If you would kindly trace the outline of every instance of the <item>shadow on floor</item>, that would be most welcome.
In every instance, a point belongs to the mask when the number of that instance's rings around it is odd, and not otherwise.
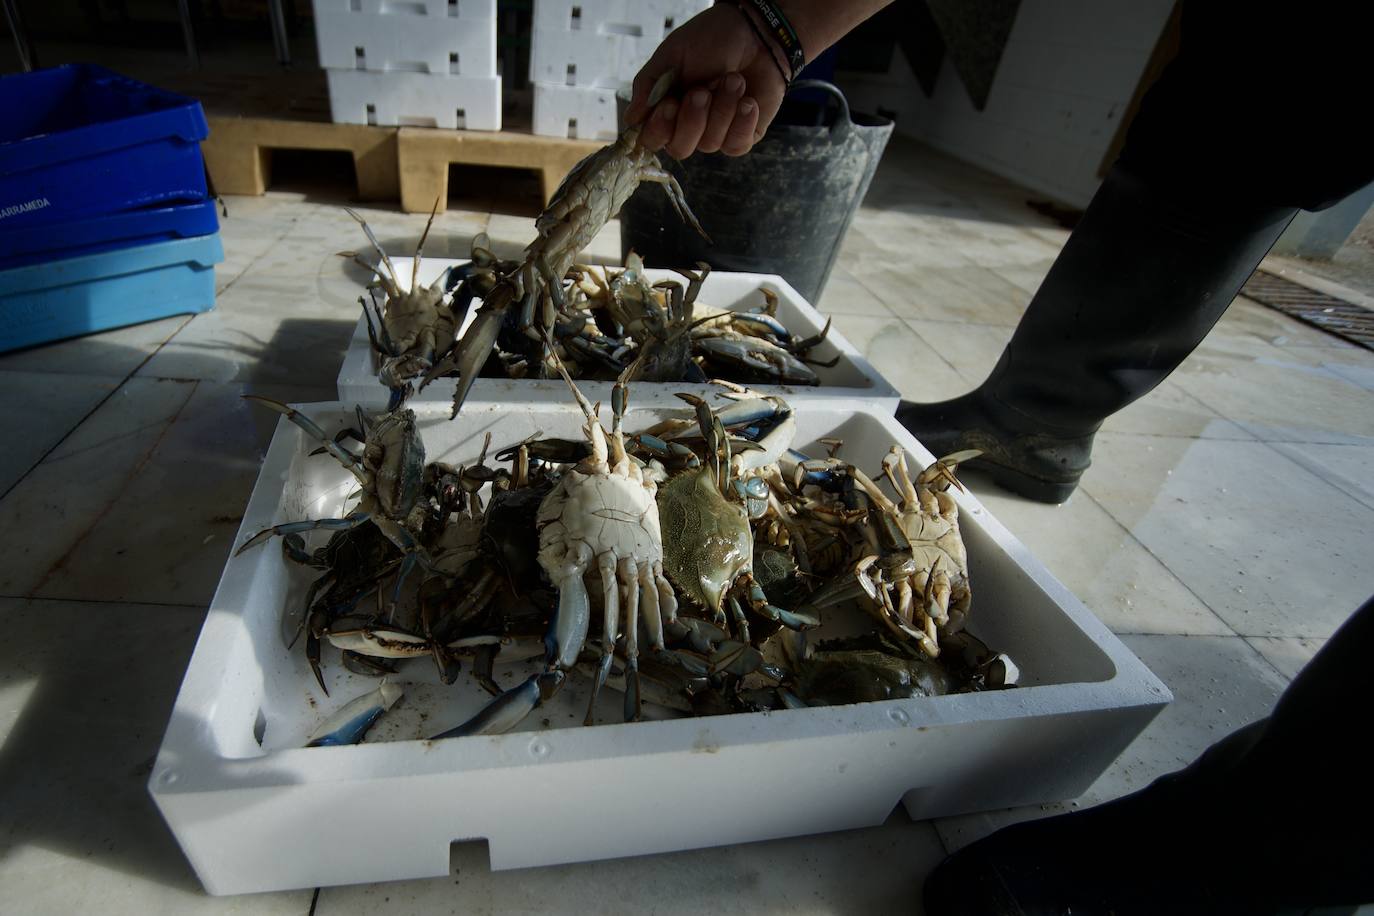
[[[201,888],[157,811],[145,787],[168,716],[204,617],[199,608],[130,606],[116,621],[117,606],[78,602],[4,600],[6,637],[0,650],[0,689],[7,691],[34,680],[37,684],[0,750],[0,809],[5,811],[5,826],[0,836],[0,861],[26,846],[37,846],[74,859],[93,859],[106,867],[194,894]],[[105,615],[93,625],[90,616]]]

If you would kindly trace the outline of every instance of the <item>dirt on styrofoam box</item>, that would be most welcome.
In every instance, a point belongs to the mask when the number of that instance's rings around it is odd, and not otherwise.
[[[330,695],[318,691],[301,646],[285,647],[312,576],[270,543],[229,558],[184,680],[148,784],[157,804],[208,892],[226,894],[447,875],[451,843],[484,840],[494,869],[613,858],[879,825],[901,803],[917,819],[1072,798],[1081,795],[1172,698],[1164,685],[968,493],[958,493],[973,599],[969,630],[1018,664],[1021,686],[1008,690],[779,711],[624,723],[614,717],[620,696],[607,691],[600,725],[580,727],[588,685],[576,671],[560,694],[507,735],[431,740],[490,701],[465,671],[452,687],[440,687],[432,664],[412,660],[393,679],[406,693],[357,746],[303,748],[310,732],[346,701],[376,688],[376,681],[349,673],[327,645],[323,661]],[[273,523],[339,513],[354,479],[284,417],[271,442],[235,544]],[[439,404],[415,406],[429,460],[471,464],[489,430],[500,447],[533,435],[577,438],[583,416],[570,404],[469,402],[455,422]],[[833,402],[810,402],[797,410],[797,449],[821,452],[821,438],[842,438],[847,459],[872,468],[895,442],[919,468],[933,460],[891,417]],[[328,435],[355,423],[351,404],[303,405]],[[667,408],[636,406],[632,396],[625,427],[634,432],[667,415]],[[365,835],[340,839],[339,817],[366,826]],[[498,664],[498,683],[517,684],[525,669],[503,675]]]
[[[793,402],[818,398],[852,398],[893,411],[901,395],[833,326],[824,341],[810,352],[809,358],[820,362],[840,358],[834,367],[812,366],[821,381],[821,386],[750,384],[752,390],[779,395]],[[743,311],[764,304],[764,287],[778,296],[777,317],[793,336],[805,338],[821,332],[827,320],[778,275],[714,271],[706,278],[697,301],[706,306]],[[386,404],[389,392],[377,379],[379,360],[370,343],[366,319],[360,315],[337,379],[337,395],[342,402],[381,406]],[[478,378],[469,393],[469,400],[535,400],[571,403],[566,385],[560,380]],[[717,390],[708,385],[636,382],[633,391],[638,403],[677,403],[676,391]],[[439,379],[412,397],[413,401],[450,403],[456,382],[452,379]],[[428,286],[450,268],[467,262],[427,258],[421,262],[419,282]],[[612,382],[584,382],[581,387],[590,399],[609,403]],[[669,279],[685,284],[683,276],[669,270],[649,269],[644,272],[650,284]],[[409,259],[393,257],[403,286],[407,288],[410,277]],[[461,332],[477,311],[478,299],[469,310]]]

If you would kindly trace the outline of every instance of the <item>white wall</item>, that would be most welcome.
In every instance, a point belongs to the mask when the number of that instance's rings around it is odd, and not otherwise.
[[[897,112],[897,130],[974,164],[1070,204],[1084,207],[1099,183],[1097,172],[1172,9],[1173,0],[1022,0],[984,111],[976,111],[947,54],[932,98],[926,98],[900,49],[890,72],[884,76],[846,74],[843,81],[854,108],[871,112],[880,107]]]

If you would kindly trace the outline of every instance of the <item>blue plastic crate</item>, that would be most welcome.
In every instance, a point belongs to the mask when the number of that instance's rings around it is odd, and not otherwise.
[[[208,137],[208,127],[198,101],[140,83],[96,66],[70,65],[0,77],[0,229],[68,222],[85,215],[109,213],[180,201],[194,201],[206,198],[205,174],[198,142]]]
[[[0,271],[0,352],[178,314],[205,311],[213,307],[215,298],[214,264],[223,260],[222,244],[217,234],[176,240]]]
[[[0,270],[175,239],[211,235],[219,230],[215,201],[208,198],[198,202],[86,217],[72,222],[11,229],[0,228]]]

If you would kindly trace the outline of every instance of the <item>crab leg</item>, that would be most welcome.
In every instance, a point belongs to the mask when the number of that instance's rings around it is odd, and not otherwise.
[[[638,566],[633,557],[626,557],[619,560],[618,579],[627,585],[625,600],[625,630],[624,634],[626,663],[625,681],[624,720],[628,722],[639,721],[641,714],[641,701],[638,658],[639,603]]]
[[[236,556],[276,535],[287,536],[315,530],[345,531],[358,527],[370,519],[369,513],[355,513],[344,518],[332,519],[305,520],[280,524],[263,530],[254,535],[235,551]]]
[[[904,451],[900,447],[894,446],[883,460],[882,467],[884,473],[902,500],[903,509],[913,507],[919,504],[917,493],[911,481]]]
[[[638,575],[638,586],[640,590],[640,600],[643,606],[642,617],[651,648],[657,653],[665,651],[664,632],[664,619],[658,586],[655,580],[654,564],[644,563],[639,566]],[[676,611],[675,605],[673,610],[674,616]]]
[[[392,262],[381,246],[367,222],[355,211],[345,206],[345,212],[359,223],[366,236],[381,260],[391,278],[393,287],[398,287],[399,277]],[[362,265],[371,270],[375,269],[365,263]],[[351,255],[357,260],[357,254]]]
[[[272,399],[256,395],[243,395],[244,399],[259,403],[279,413],[323,445],[328,453],[334,457],[367,488],[371,482],[359,459],[336,443],[316,424],[309,418],[287,405]]]
[[[421,253],[426,240],[436,216],[440,200],[437,196],[432,211],[421,237],[417,245],[413,261],[411,289],[416,289],[418,282],[418,274],[421,262]]]
[[[728,602],[737,627],[737,631],[742,641],[747,644],[751,642],[748,625],[747,618],[743,609],[736,597],[733,594],[728,597]]]
[[[296,563],[314,568],[326,570],[330,567],[328,563],[316,558],[314,554],[305,549],[304,541],[299,534],[289,534],[283,536],[282,547],[284,556]]]
[[[743,581],[747,584],[748,599],[753,610],[757,613],[792,630],[803,630],[820,626],[820,617],[798,612],[791,612],[775,606],[769,603],[762,589],[750,574],[746,574]]]
[[[613,553],[605,552],[597,558],[598,567],[603,588],[603,632],[601,652],[583,725],[592,725],[594,721],[594,711],[597,698],[609,674],[617,640],[620,613],[619,606],[619,588],[616,576],[616,561]]]
[[[640,180],[653,182],[662,186],[669,200],[680,219],[685,222],[709,244],[711,240],[686,201],[684,193],[677,179],[669,172],[658,165],[649,165],[642,168],[639,173]]]

